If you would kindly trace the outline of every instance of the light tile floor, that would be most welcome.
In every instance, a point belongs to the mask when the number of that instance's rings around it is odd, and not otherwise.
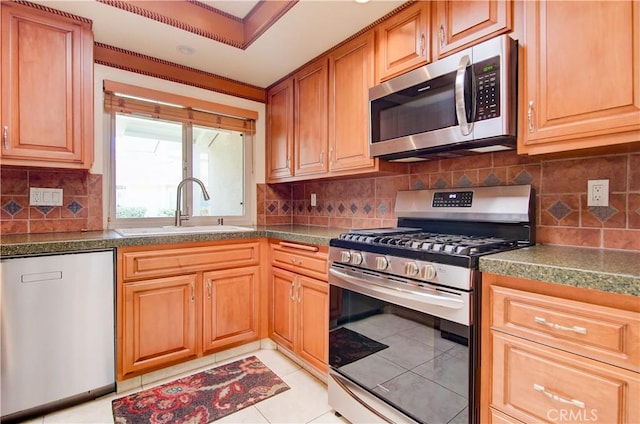
[[[326,385],[289,359],[277,350],[262,349],[225,360],[215,364],[161,381],[157,381],[152,384],[143,385],[143,390],[182,376],[191,374],[245,357],[255,355],[290,386],[291,389],[216,421],[221,424],[236,423],[324,423],[344,424],[349,422],[336,416],[328,404]],[[112,400],[137,391],[137,390],[108,395],[91,402],[48,414],[42,417],[27,421],[28,424],[50,424],[54,423],[75,424],[90,424],[113,423],[111,404]]]

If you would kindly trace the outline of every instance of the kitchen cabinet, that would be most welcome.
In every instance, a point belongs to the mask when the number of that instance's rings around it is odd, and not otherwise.
[[[640,97],[637,92],[640,85],[640,5],[636,0],[606,2],[564,2],[546,1],[524,2],[524,26],[522,44],[525,52],[524,87],[522,96],[518,153],[531,155],[582,150],[640,141]]]
[[[267,94],[267,102],[268,106],[267,111],[268,118],[267,127],[266,150],[267,181],[273,181],[293,177],[293,167],[291,162],[293,157],[293,130],[294,126],[293,121],[293,106],[294,96],[293,79],[290,78],[283,81],[270,89]]]
[[[330,171],[335,174],[341,171],[358,170],[374,170],[378,160],[369,157],[368,110],[368,89],[374,85],[374,31],[369,31],[363,35],[341,46],[329,55],[329,161]]]
[[[322,252],[316,247],[283,242],[279,244],[273,244],[271,249],[272,261],[271,292],[272,296],[270,328],[270,335],[272,339],[321,373],[326,373],[328,368],[328,357],[329,289],[327,279],[327,261],[326,252]]]
[[[382,22],[376,26],[376,79],[378,83],[428,63],[431,59],[430,36],[429,28],[430,24],[431,1],[418,1]]]
[[[328,171],[328,75],[328,68],[327,57],[325,56],[308,65],[296,73],[294,77],[294,159],[294,175],[299,176],[304,176],[324,174]]]
[[[490,389],[481,393],[481,422],[556,422],[562,417],[564,422],[604,422],[631,423],[640,421],[640,412],[634,405],[636,399],[640,398],[640,305],[635,297],[575,288],[565,286],[485,273],[483,274],[481,356],[483,363],[481,370],[481,385]]]
[[[261,330],[260,319],[263,309],[266,317],[265,295],[266,285],[261,284],[260,252],[262,248],[259,241],[251,240],[244,242],[189,243],[184,246],[169,245],[128,247],[118,249],[117,262],[117,299],[116,303],[117,329],[117,379],[121,380],[183,361],[256,340],[266,335],[266,331]]]
[[[434,50],[438,59],[477,43],[512,30],[513,1],[509,0],[477,0],[470,1],[448,0],[435,2],[435,23],[433,36],[434,42]]]
[[[67,15],[49,13],[45,8],[2,1],[1,65],[0,84],[3,93],[1,103],[2,146],[0,150],[0,164],[5,165],[89,169],[93,161],[93,37],[91,29],[91,21]]]

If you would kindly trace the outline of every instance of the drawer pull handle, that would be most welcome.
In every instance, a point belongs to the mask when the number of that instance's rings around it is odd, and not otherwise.
[[[320,249],[316,246],[304,245],[303,244],[293,243],[283,241],[279,243],[280,246],[290,248],[308,251],[312,252],[316,252]]]
[[[574,399],[568,400],[551,392],[547,391],[545,387],[534,383],[533,386],[534,390],[539,392],[552,399],[561,403],[568,404],[584,409],[585,407],[585,403],[581,401]]]
[[[548,322],[545,318],[536,316],[533,320],[537,323],[542,324],[554,329],[559,330],[570,331],[574,332],[578,334],[587,335],[587,329],[583,327],[576,326],[570,327],[564,326],[554,323]]]
[[[292,281],[290,287],[290,299],[295,302],[296,300],[294,296],[294,291],[295,283],[296,282]]]

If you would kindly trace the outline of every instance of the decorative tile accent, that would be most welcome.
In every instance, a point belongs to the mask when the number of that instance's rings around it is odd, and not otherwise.
[[[55,208],[54,206],[36,206],[36,210],[37,209],[45,216]]]
[[[378,208],[378,210],[381,214],[385,214],[387,211],[388,210],[386,205],[383,203],[382,202]]]
[[[339,214],[345,213],[343,212],[347,209],[346,208],[341,202],[339,206],[338,207],[338,211],[341,213]]]
[[[573,210],[562,201],[557,201],[549,208],[547,210],[551,215],[559,221],[566,217]]]
[[[616,210],[618,209],[608,206],[589,206],[589,212],[596,217],[599,221],[604,223],[620,211]]]
[[[282,207],[282,209],[286,214],[289,211],[290,207],[288,203],[289,202],[285,202]]]
[[[358,210],[358,208],[356,204],[354,202],[352,205],[351,203],[350,209],[353,214],[355,214]]]
[[[327,207],[327,210],[330,214],[334,209],[334,208],[330,203]]]
[[[276,206],[275,202],[271,202],[267,207],[267,210],[272,213],[273,213],[277,210],[277,206]]]
[[[369,214],[371,212],[372,208],[369,204],[370,203],[366,203],[364,207],[363,208],[366,214]]]
[[[75,215],[76,214],[84,208],[82,204],[81,204],[75,200],[74,200],[65,207]]]
[[[317,204],[315,209],[316,209],[317,212],[320,213],[322,212],[323,208],[322,204]]]
[[[313,207],[309,204],[308,203],[306,208],[308,213],[312,213],[311,212],[313,209]]]
[[[447,188],[448,186],[447,182],[441,178],[438,178],[434,185],[434,188],[439,189]]]
[[[413,189],[418,190],[423,189],[427,189],[428,187],[428,186],[424,184],[422,180],[419,179],[415,181],[413,185]]]
[[[458,181],[457,183],[458,187],[469,187],[473,186],[473,182],[465,175],[463,175]]]
[[[304,206],[302,202],[299,202],[298,205],[298,209],[297,207],[299,213],[303,212],[304,208]]]
[[[492,173],[488,176],[487,176],[483,182],[483,185],[488,186],[497,186],[501,184],[502,182],[497,176]]]
[[[23,210],[23,207],[18,203],[13,200],[8,201],[10,202],[4,203],[6,204],[2,206],[2,209],[12,216],[13,216],[22,210]]]
[[[512,180],[517,184],[532,184],[534,179],[533,178],[527,171],[523,170]]]

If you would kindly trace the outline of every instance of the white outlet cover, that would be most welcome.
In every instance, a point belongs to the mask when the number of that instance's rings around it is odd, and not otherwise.
[[[609,206],[609,179],[604,179],[602,180],[588,180],[587,202],[587,206]]]

